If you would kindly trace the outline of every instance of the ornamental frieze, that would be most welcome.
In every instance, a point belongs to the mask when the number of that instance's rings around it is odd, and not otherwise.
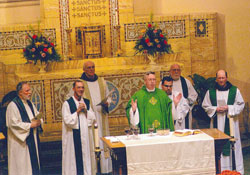
[[[29,30],[25,31],[18,31],[4,32],[0,32],[0,50],[7,50],[22,49],[28,44],[28,40],[26,40],[27,33],[29,33],[32,37],[32,35],[37,33],[32,30]],[[42,30],[43,37],[50,38],[56,45],[56,30],[54,29],[46,29]]]
[[[185,21],[183,20],[179,20],[177,21],[162,21],[154,23],[152,24],[156,24],[158,26],[157,28],[161,29],[163,32],[167,34],[168,38],[184,38],[185,36]],[[146,24],[148,23],[133,23],[129,24],[125,24],[124,26],[125,30],[125,41],[136,41],[141,34],[142,36],[142,31],[146,29]]]

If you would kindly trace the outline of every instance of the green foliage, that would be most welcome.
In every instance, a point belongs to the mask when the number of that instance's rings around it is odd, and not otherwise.
[[[41,33],[35,34],[31,36],[28,32],[26,38],[27,39],[29,43],[23,50],[23,55],[27,60],[28,62],[33,60],[35,65],[39,59],[41,63],[43,62],[54,61],[58,61],[60,60],[60,56],[56,51],[54,43],[48,37],[48,39],[43,36],[42,35]]]
[[[209,77],[211,78],[206,79],[202,76],[197,74],[193,74],[192,76],[188,76],[193,80],[194,86],[194,87],[196,91],[198,94],[197,102],[199,106],[200,105],[201,105],[205,96],[206,93],[208,89],[216,87],[215,86],[215,79],[217,78],[213,77]]]
[[[137,53],[143,54],[147,54],[151,55],[167,53],[173,53],[172,49],[170,44],[168,44],[168,40],[166,36],[166,34],[163,34],[161,29],[156,29],[156,26],[149,23],[147,26],[145,31],[142,31],[143,34],[139,36],[139,37],[134,48],[135,50],[135,54],[139,54]]]

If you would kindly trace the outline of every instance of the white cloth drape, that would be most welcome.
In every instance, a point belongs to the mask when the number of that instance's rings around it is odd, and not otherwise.
[[[215,175],[215,161],[214,142],[213,138],[203,133],[201,134],[193,135],[182,137],[177,137],[171,134],[167,136],[149,136],[149,134],[145,134],[139,135],[139,140],[127,140],[125,136],[121,136],[115,137],[125,144],[126,148],[128,173],[130,175],[194,175]]]

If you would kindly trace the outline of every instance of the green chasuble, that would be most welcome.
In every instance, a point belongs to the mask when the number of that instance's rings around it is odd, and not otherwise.
[[[127,105],[126,109],[128,120],[130,123],[130,118],[129,113],[131,106],[131,102],[132,98],[133,100],[137,99],[137,105],[139,112],[139,117],[140,121],[138,126],[140,127],[140,132],[143,133],[148,133],[148,127],[153,124],[155,120],[159,121],[160,125],[157,129],[164,129],[168,128],[172,131],[174,131],[174,125],[172,117],[172,102],[171,100],[166,94],[163,90],[157,88],[156,87],[154,92],[149,92],[147,91],[145,86],[143,86],[142,89],[136,92],[129,101]]]

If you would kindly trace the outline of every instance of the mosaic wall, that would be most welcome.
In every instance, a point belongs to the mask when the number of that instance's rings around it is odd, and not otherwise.
[[[111,97],[111,103],[109,107],[110,114],[109,117],[113,117],[126,116],[125,109],[126,106],[128,101],[135,92],[141,88],[144,83],[144,79],[143,78],[144,74],[143,73],[139,73],[137,74],[125,74],[117,75],[111,76],[113,75],[108,75],[104,77],[106,81],[109,91],[113,91]],[[62,106],[64,102],[67,98],[67,95],[72,87],[73,81],[77,79],[64,79],[62,80],[51,80],[51,85],[52,91],[51,89],[52,94],[51,98],[52,100],[53,122],[61,122],[62,118],[62,114],[61,112]]]
[[[28,40],[26,40],[27,33],[31,34],[32,36],[34,33],[34,31],[30,30],[26,31],[22,31],[4,32],[0,32],[0,50],[7,50],[22,49],[28,44]],[[56,45],[56,30],[54,29],[44,29],[46,30],[42,30],[42,34],[47,38],[51,38],[51,39]]]
[[[157,26],[164,32],[162,33],[167,33],[169,39],[170,38],[184,38],[185,36],[185,22],[184,20],[180,20],[178,21],[163,21],[154,23],[152,24],[157,24]],[[126,24],[124,25],[125,31],[125,41],[136,41],[138,38],[142,33],[141,31],[144,29],[146,29],[146,24],[148,23],[132,23],[130,24]]]
[[[45,102],[44,87],[44,82],[42,81],[32,81],[34,82],[29,82],[32,92],[31,100],[36,107],[38,111],[42,113],[43,115],[43,119],[46,124],[47,119],[46,116],[46,110],[44,100]]]
[[[77,79],[62,79],[60,80],[51,80],[51,86],[52,98],[51,96],[52,102],[52,109],[53,113],[52,118],[52,122],[61,122],[62,120],[62,106],[65,100],[67,100],[67,95],[72,87],[73,81]]]
[[[138,90],[144,85],[144,73],[139,73],[137,74],[125,74],[110,76],[111,75],[107,76],[104,77],[107,82],[112,83],[112,84],[119,92],[120,98],[117,98],[117,95],[115,94],[114,93],[118,91],[114,91],[114,92],[112,96],[112,103],[117,104],[112,109],[109,116],[112,117],[126,116],[125,110],[127,103],[133,94]],[[108,89],[111,90],[113,89]]]

